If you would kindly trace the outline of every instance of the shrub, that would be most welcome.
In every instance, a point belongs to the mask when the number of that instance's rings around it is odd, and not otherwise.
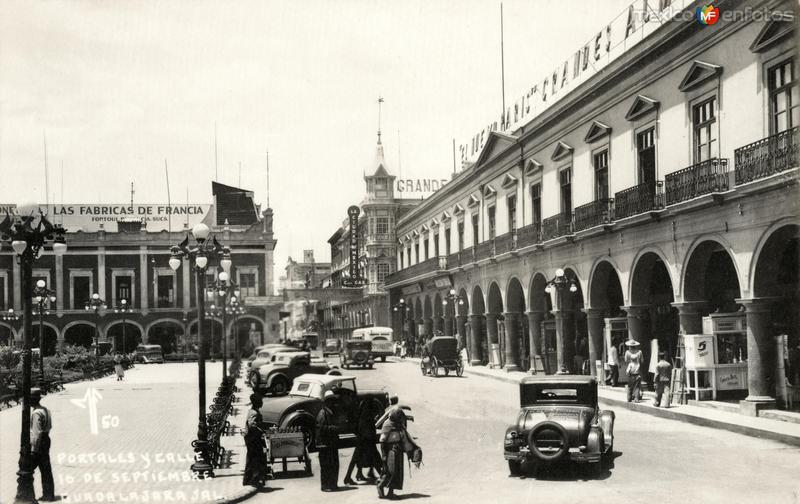
[[[14,369],[21,361],[21,353],[15,350],[9,346],[2,346],[0,349],[0,365],[8,370]]]

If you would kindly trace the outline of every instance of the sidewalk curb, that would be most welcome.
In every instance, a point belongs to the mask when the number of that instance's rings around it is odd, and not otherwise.
[[[772,440],[795,446],[800,446],[800,436],[782,433],[760,428],[712,419],[679,411],[675,407],[667,408],[658,408],[650,406],[645,403],[629,403],[624,399],[618,399],[599,395],[599,401],[605,404],[628,409],[633,411],[671,420],[681,421],[701,426],[721,429],[753,437]],[[471,370],[469,365],[464,368],[465,374],[491,379],[515,385],[519,384],[519,377],[511,375],[505,376]],[[407,358],[397,362],[419,365],[420,358]]]
[[[230,497],[227,497],[222,499],[205,501],[205,502],[201,504],[236,504],[248,499],[261,492],[259,488],[249,486],[234,494]],[[268,491],[269,489],[267,486],[266,488]]]

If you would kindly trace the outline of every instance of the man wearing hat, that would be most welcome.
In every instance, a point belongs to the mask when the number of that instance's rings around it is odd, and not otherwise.
[[[316,417],[316,441],[319,457],[321,489],[324,493],[338,490],[339,457],[338,452],[338,430],[335,424],[334,414],[333,410],[335,405],[337,396],[330,389],[324,393],[323,405]]]
[[[641,399],[641,376],[640,372],[643,359],[642,351],[639,348],[639,342],[633,339],[629,339],[625,344],[627,349],[623,358],[627,364],[626,373],[628,378],[627,389],[627,402],[634,400],[638,403]]]
[[[51,415],[48,409],[40,404],[41,396],[41,390],[38,388],[32,388],[30,394],[31,408],[31,424],[30,429],[31,453],[34,464],[34,470],[38,467],[40,471],[41,475],[43,495],[38,501],[55,501],[54,484],[50,460],[49,452],[51,444],[49,433],[52,427]]]
[[[261,413],[259,411],[263,404],[262,396],[257,393],[250,394],[251,408],[248,412],[247,419],[243,430],[247,451],[245,468],[243,478],[243,485],[248,485],[256,487],[263,487],[265,484],[265,478],[271,477],[271,469],[268,467],[265,453],[264,426]]]

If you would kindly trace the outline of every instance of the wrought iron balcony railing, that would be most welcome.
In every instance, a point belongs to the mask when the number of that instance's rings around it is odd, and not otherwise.
[[[517,247],[520,248],[536,244],[541,242],[541,223],[535,223],[522,227],[517,230]]]
[[[575,232],[591,228],[599,225],[609,223],[612,219],[612,211],[613,199],[605,198],[607,199],[596,200],[575,208],[574,213],[574,223],[573,228]]]
[[[572,217],[571,213],[562,213],[544,219],[542,222],[542,228],[541,237],[542,241],[546,241],[570,234],[571,232]]]
[[[474,256],[474,260],[477,261],[491,257],[495,255],[495,239],[493,238],[478,244],[475,248]]]
[[[497,255],[513,251],[517,249],[518,241],[517,232],[516,230],[496,237],[495,242],[495,254]]]
[[[712,158],[669,174],[665,176],[665,194],[667,206],[689,200],[707,194],[725,191],[729,189],[728,159]]]
[[[446,257],[442,256],[443,257],[433,257],[417,264],[413,265],[387,276],[385,280],[385,284],[392,284],[416,277],[424,274],[429,273],[443,269],[446,269],[447,265]]]
[[[798,145],[800,138],[800,127],[796,127],[765,138],[735,150],[735,184],[739,185],[772,175],[791,168],[798,166]]]
[[[663,208],[663,181],[656,181],[655,184],[647,183],[637,185],[616,193],[614,200],[614,208],[613,219],[618,220]]]

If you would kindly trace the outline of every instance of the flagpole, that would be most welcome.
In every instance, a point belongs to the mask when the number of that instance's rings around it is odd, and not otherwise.
[[[504,67],[504,36],[503,5],[501,2],[500,6],[501,16],[500,22],[501,36],[501,75],[502,97],[502,115],[503,119],[502,123],[505,123],[506,104],[505,103],[505,90]]]

